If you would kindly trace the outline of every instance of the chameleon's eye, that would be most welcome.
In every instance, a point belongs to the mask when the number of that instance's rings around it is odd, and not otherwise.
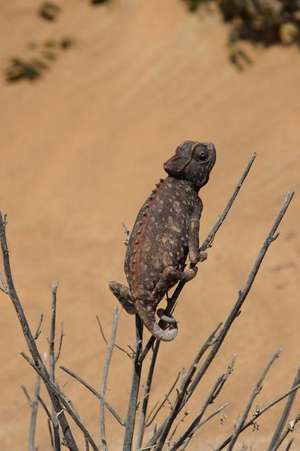
[[[208,157],[208,152],[207,148],[203,147],[204,146],[199,146],[195,149],[194,158],[199,161],[203,161],[207,159]]]

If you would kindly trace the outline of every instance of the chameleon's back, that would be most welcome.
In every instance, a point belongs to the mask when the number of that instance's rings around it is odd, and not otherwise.
[[[167,177],[158,184],[156,188],[145,202],[138,215],[129,240],[125,261],[125,271],[132,296],[136,298],[153,290],[165,268],[169,266],[182,270],[188,253],[188,239],[190,216],[195,203],[198,199],[197,193],[188,182],[171,177]]]

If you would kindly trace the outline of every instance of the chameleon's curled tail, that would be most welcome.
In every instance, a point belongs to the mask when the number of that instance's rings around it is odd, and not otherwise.
[[[156,322],[155,313],[155,309],[150,305],[141,301],[135,301],[135,307],[137,312],[144,324],[148,329],[151,333],[154,336],[158,339],[164,341],[172,341],[177,336],[178,330],[177,325],[175,320],[172,321],[172,328],[165,329],[161,328],[159,324]]]

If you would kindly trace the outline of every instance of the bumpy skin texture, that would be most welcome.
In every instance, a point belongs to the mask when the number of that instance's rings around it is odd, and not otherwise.
[[[207,183],[211,169],[214,165],[216,157],[216,152],[213,144],[187,141],[177,148],[175,155],[163,165],[169,176],[158,183],[138,213],[128,244],[125,261],[125,272],[130,288],[116,282],[110,282],[110,288],[127,312],[131,314],[137,313],[151,333],[159,339],[166,341],[173,340],[177,334],[177,324],[173,318],[163,317],[166,325],[165,329],[161,328],[156,321],[155,314],[159,303],[168,291],[180,280],[190,281],[197,273],[196,263],[205,258],[199,251],[199,225],[202,208],[202,202],[198,195],[199,189]],[[187,256],[189,256],[190,264],[185,267]]]

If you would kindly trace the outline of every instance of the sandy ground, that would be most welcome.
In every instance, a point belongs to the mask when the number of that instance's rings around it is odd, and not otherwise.
[[[65,338],[60,363],[78,372],[94,386],[99,388],[100,372],[105,348],[94,317],[99,314],[108,335],[112,311],[116,303],[107,286],[109,279],[124,280],[122,267],[124,254],[122,222],[131,227],[138,209],[163,173],[162,164],[171,154],[176,145],[185,139],[209,140],[215,143],[218,153],[217,163],[208,185],[203,190],[204,212],[200,230],[202,240],[224,205],[252,153],[257,151],[257,160],[249,178],[196,279],[185,290],[177,310],[180,332],[175,342],[163,345],[153,389],[152,402],[162,397],[180,369],[188,365],[200,344],[229,310],[246,279],[260,246],[287,191],[299,189],[299,170],[300,56],[297,50],[280,48],[252,51],[255,63],[242,74],[228,63],[225,45],[226,29],[213,14],[188,14],[182,2],[171,0],[113,0],[109,6],[93,8],[84,1],[62,2],[63,11],[56,23],[48,23],[36,17],[37,0],[13,0],[1,3],[0,32],[2,69],[10,56],[31,54],[27,43],[68,36],[75,38],[75,47],[61,55],[39,82],[9,85],[0,80],[1,153],[0,176],[0,206],[9,216],[8,231],[15,281],[31,324],[35,327],[42,311],[46,318],[39,344],[42,351],[47,351],[47,340],[51,281],[59,280],[59,319],[64,322]],[[199,408],[209,387],[235,354],[236,368],[215,407],[228,401],[232,403],[221,423],[217,421],[199,433],[190,449],[201,450],[212,449],[232,428],[247,400],[248,393],[272,353],[280,346],[284,351],[267,380],[259,401],[260,405],[288,388],[299,365],[299,287],[296,276],[299,269],[300,244],[298,231],[299,201],[297,196],[282,224],[280,238],[272,245],[241,315],[232,329],[217,361],[212,367],[189,409],[191,415]],[[0,449],[17,451],[26,450],[29,410],[19,385],[25,384],[31,391],[35,377],[18,353],[26,348],[13,307],[3,293],[0,297],[1,363]],[[127,357],[115,352],[109,383],[109,401],[125,415],[131,369]],[[97,437],[97,401],[58,370],[59,381]],[[276,409],[260,424],[260,431],[245,434],[243,442],[254,450],[264,450],[279,413]],[[133,319],[122,313],[117,342],[125,346],[133,341]],[[112,450],[121,450],[122,430],[108,417],[109,442]],[[49,450],[46,421],[41,412],[38,435],[39,450]],[[298,433],[293,449],[300,449]],[[294,411],[300,411],[298,400]]]

